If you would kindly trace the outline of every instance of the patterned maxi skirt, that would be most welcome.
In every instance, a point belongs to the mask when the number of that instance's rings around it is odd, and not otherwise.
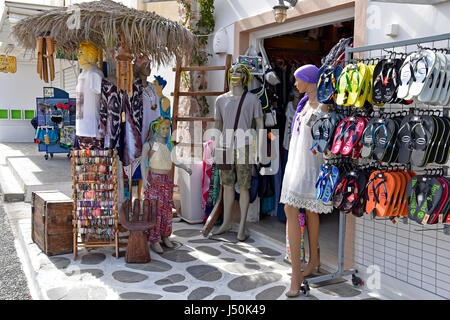
[[[172,232],[172,218],[173,196],[173,183],[169,174],[162,174],[152,173],[149,171],[146,189],[144,193],[146,199],[152,200],[153,199],[159,200],[158,204],[155,227],[148,230],[148,238],[150,242],[154,243],[159,241],[163,237],[165,238],[170,236]]]

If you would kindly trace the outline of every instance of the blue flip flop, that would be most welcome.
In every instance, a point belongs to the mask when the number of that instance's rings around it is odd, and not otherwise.
[[[325,187],[324,193],[321,199],[322,199],[323,202],[329,202],[331,199],[339,178],[339,169],[335,166],[331,165],[330,168],[329,172],[327,175],[326,179],[327,183]]]

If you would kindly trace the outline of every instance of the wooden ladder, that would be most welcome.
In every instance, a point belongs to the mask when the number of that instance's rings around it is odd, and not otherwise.
[[[174,97],[173,104],[172,129],[172,133],[176,131],[178,122],[188,122],[201,121],[203,130],[204,131],[208,122],[215,122],[214,117],[198,117],[184,116],[180,117],[178,114],[180,97],[186,96],[187,97],[212,96],[218,96],[224,94],[228,90],[227,75],[227,70],[231,67],[232,55],[228,54],[226,57],[226,62],[224,66],[198,66],[182,67],[180,60],[177,61],[176,68],[172,68],[175,73],[174,92],[170,95]],[[224,83],[224,91],[217,91],[185,92],[180,92],[181,78],[181,73],[188,71],[216,71],[225,70]],[[192,147],[195,143],[185,144],[181,144],[186,146],[190,145]]]

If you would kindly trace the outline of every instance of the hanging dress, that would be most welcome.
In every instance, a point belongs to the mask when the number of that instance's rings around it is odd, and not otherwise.
[[[289,152],[283,180],[280,202],[298,208],[303,208],[318,213],[329,213],[333,210],[331,202],[326,204],[321,200],[316,200],[316,190],[315,186],[323,160],[322,154],[314,155],[310,150],[312,143],[311,127],[307,125],[313,115],[318,116],[321,112],[321,104],[315,110],[308,102],[304,108],[295,115],[293,122],[291,140],[289,146]]]

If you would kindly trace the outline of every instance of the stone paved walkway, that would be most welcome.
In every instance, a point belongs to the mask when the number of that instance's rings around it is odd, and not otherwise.
[[[236,233],[231,232],[216,240],[204,238],[200,233],[201,225],[192,225],[182,222],[174,223],[174,231],[171,238],[176,245],[176,249],[167,249],[160,255],[151,251],[152,262],[145,264],[125,264],[122,249],[120,259],[114,258],[114,248],[80,249],[78,259],[74,262],[72,254],[48,257],[31,241],[31,221],[23,214],[16,222],[16,228],[23,240],[25,253],[31,263],[31,276],[42,299],[153,299],[196,300],[202,299],[263,300],[286,299],[284,294],[288,287],[290,276],[290,265],[284,262],[284,248],[254,234],[244,243],[236,243]],[[312,287],[309,297],[299,297],[295,299],[367,299],[371,296],[362,289],[355,289],[347,279],[334,280],[331,284],[320,287]],[[23,211],[28,205],[22,203]]]

